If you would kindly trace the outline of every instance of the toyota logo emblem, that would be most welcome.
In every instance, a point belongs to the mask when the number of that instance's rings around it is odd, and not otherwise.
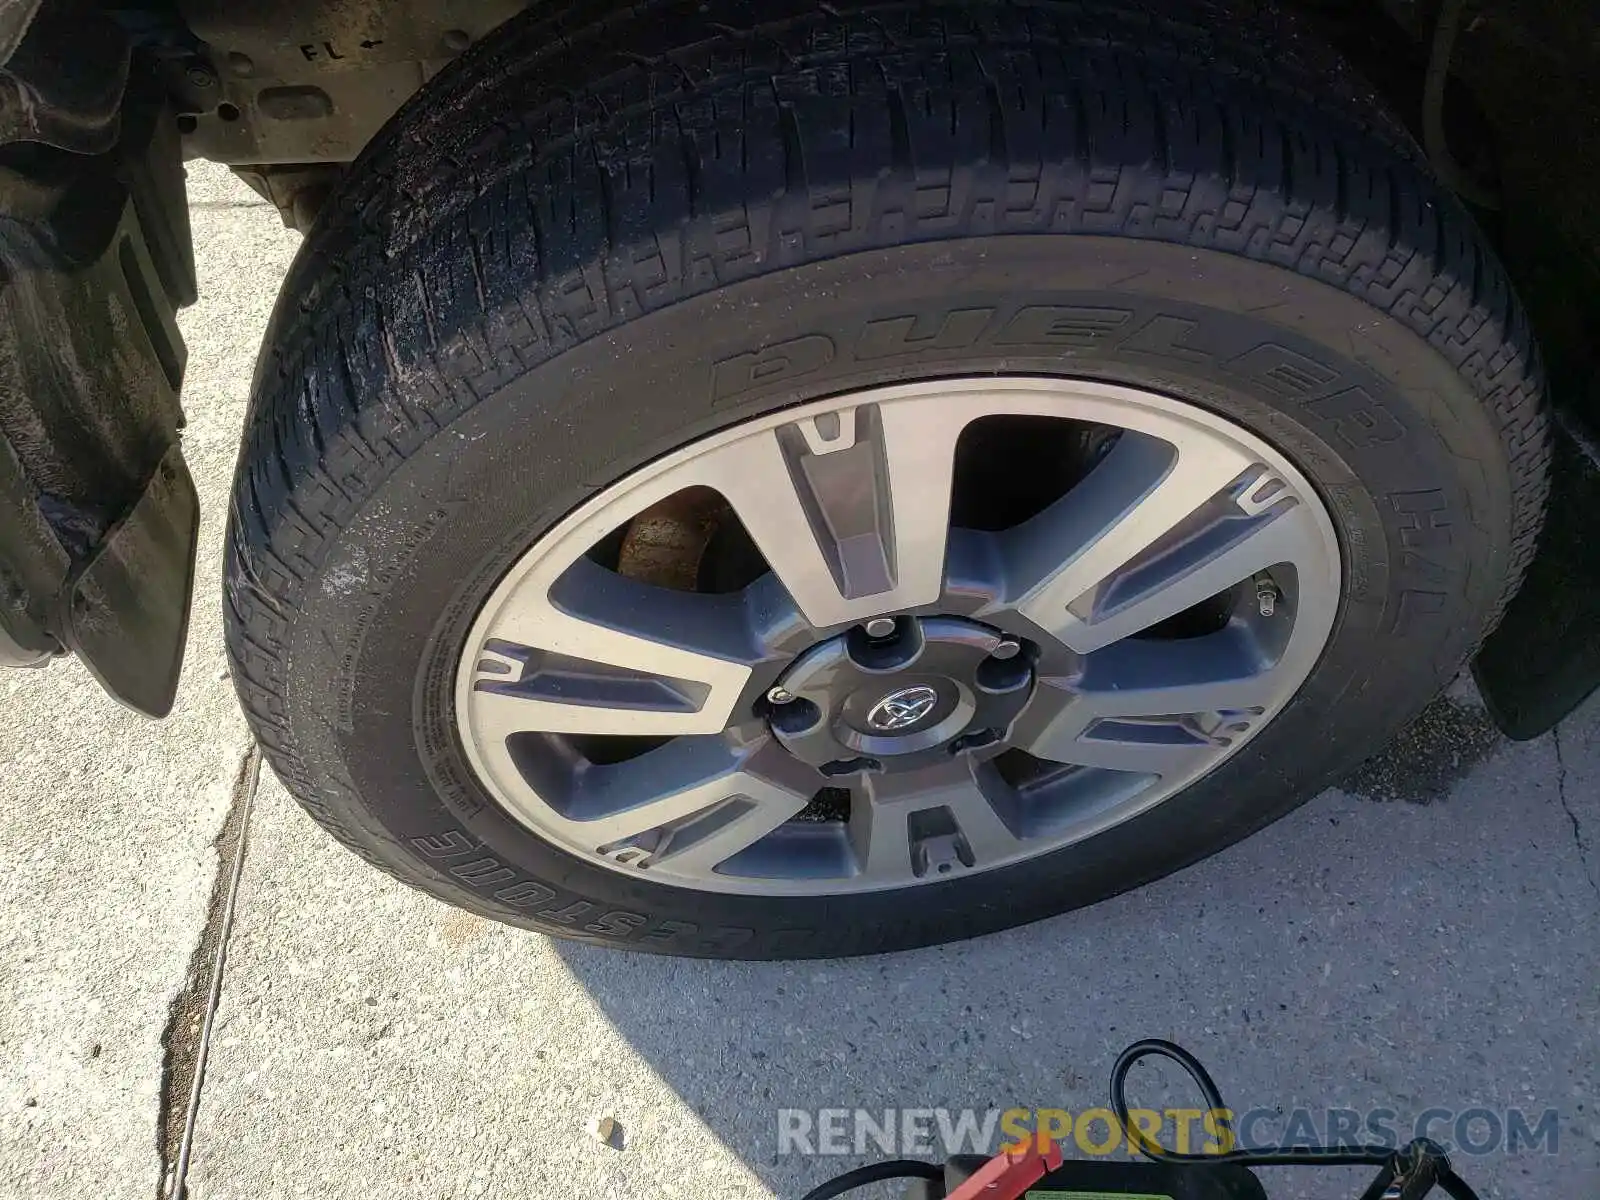
[[[905,729],[919,722],[930,713],[938,702],[938,694],[933,688],[923,685],[919,685],[902,689],[885,696],[876,703],[867,715],[867,723],[874,729],[887,732]]]

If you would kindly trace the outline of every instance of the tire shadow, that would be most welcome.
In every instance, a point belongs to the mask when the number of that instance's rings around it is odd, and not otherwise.
[[[1402,1142],[1424,1108],[1571,1106],[1578,1064],[1600,1058],[1596,1029],[1574,1027],[1574,1007],[1587,1004],[1600,964],[1592,936],[1595,897],[1573,852],[1559,798],[1556,754],[1549,737],[1526,744],[1499,743],[1438,804],[1373,804],[1334,790],[1240,845],[1174,876],[1091,908],[985,938],[927,950],[842,961],[743,963],[676,960],[563,945],[561,955],[617,1029],[710,1128],[778,1196],[794,1196],[864,1159],[779,1153],[778,1110],[819,1108],[998,1110],[1019,1106],[1081,1110],[1106,1103],[1106,1080],[1117,1051],[1138,1037],[1173,1037],[1207,1063],[1233,1107],[1395,1109]],[[1593,1176],[1575,1135],[1565,1156],[1487,1154],[1458,1164],[1480,1193],[1558,1194]],[[1365,1176],[1282,1171],[1267,1183],[1274,1197],[1358,1193]],[[1134,1099],[1156,1107],[1200,1101],[1163,1088]],[[1282,1120],[1257,1127],[1258,1137],[1283,1132]]]

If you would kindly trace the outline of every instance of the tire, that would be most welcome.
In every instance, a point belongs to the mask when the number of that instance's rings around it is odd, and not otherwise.
[[[893,950],[980,934],[1098,901],[1217,852],[1340,779],[1445,686],[1497,618],[1532,555],[1545,498],[1548,439],[1535,346],[1503,271],[1460,204],[1431,177],[1407,137],[1326,50],[1254,3],[742,3],[717,0],[520,16],[423,89],[363,155],[303,246],[280,298],[260,361],[238,471],[225,579],[227,635],[241,701],[272,767],[314,818],[369,862],[453,905],[547,933],[654,952],[728,958],[835,956]],[[1149,389],[1216,413],[1278,448],[1311,481],[1331,516],[1345,568],[1337,618],[1316,668],[1281,714],[1217,770],[1138,817],[1019,865],[912,888],[834,897],[735,896],[665,886],[579,860],[508,817],[467,765],[455,722],[452,676],[473,617],[516,558],[584,498],[688,441],[799,401],[913,380],[991,374],[1071,377]],[[1015,337],[1018,315],[1046,310],[1084,317]]]

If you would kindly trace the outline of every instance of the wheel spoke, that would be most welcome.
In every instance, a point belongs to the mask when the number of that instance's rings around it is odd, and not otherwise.
[[[806,805],[806,797],[785,794],[779,799],[771,795],[757,800],[748,794],[757,788],[753,782],[742,783],[739,801],[670,837],[652,862],[681,874],[706,874],[751,846],[798,813]]]
[[[1252,518],[1227,518],[1228,526],[1213,531],[1214,548],[1187,555],[1183,546],[1170,553],[1170,563],[1158,557],[1142,570],[1127,574],[1126,596],[1100,607],[1097,603],[1087,612],[1069,612],[1069,619],[1056,629],[1060,639],[1078,652],[1087,654],[1156,625],[1278,564],[1292,564],[1317,535],[1310,512],[1298,503]]]
[[[476,728],[499,740],[518,732],[667,736],[717,733],[725,728],[760,650],[740,598],[669,591],[626,579],[580,558],[548,591],[525,587],[503,611],[494,633],[480,651],[468,701]]]
[[[736,750],[717,738],[687,738],[628,762],[586,770],[564,810],[569,828],[596,851],[633,866],[671,865],[675,871],[709,871],[803,810],[810,793],[801,774],[775,755]]]
[[[1056,762],[1167,778],[1190,773],[1218,756],[1219,745],[1198,737],[1163,740],[1157,739],[1181,732],[1181,728],[1106,722],[1095,726],[1051,757]],[[1149,740],[1141,739],[1140,734],[1148,734]]]
[[[1077,704],[1093,719],[1156,717],[1239,712],[1264,706],[1272,701],[1275,691],[1270,675],[1263,674],[1212,682],[1134,687],[1082,693]]]
[[[1243,450],[1175,424],[1170,440],[1126,431],[1104,460],[1067,495],[1003,539],[1015,606],[1030,619],[1080,652],[1109,640],[1084,628],[1091,623],[1078,611],[1108,580],[1166,538],[1199,508],[1252,468],[1252,460]]]
[[[856,794],[851,810],[847,834],[857,862],[858,873],[863,877],[887,880],[906,876],[910,871],[910,847],[907,830],[908,809],[902,804],[876,802],[868,789],[863,789]]]
[[[991,767],[962,757],[948,764],[909,774],[872,777],[852,808],[849,834],[862,876],[903,877],[908,871],[918,878],[932,878],[991,866],[1021,854],[1022,844],[1014,828],[1014,796]]]
[[[1077,696],[1060,699],[1054,716],[1043,727],[1023,742],[1021,748],[1038,758],[1051,762],[1166,777],[1193,771],[1221,752],[1222,744],[1204,732],[1201,724],[1182,715],[1121,712],[1114,716],[1098,711],[1092,698]]]
[[[1281,687],[1272,664],[1263,660],[1261,647],[1253,637],[1225,631],[1211,637],[1167,642],[1130,640],[1115,644],[1087,658],[1072,707],[1101,718],[1204,714],[1261,707],[1272,703]]]
[[[963,865],[975,868],[994,864],[1020,853],[1020,839],[1002,817],[997,805],[1004,801],[1003,785],[999,777],[980,765],[972,774],[972,783],[942,797],[966,847],[970,850],[973,861],[967,864],[962,854]]]
[[[1035,712],[1049,717],[1024,740],[1024,749],[1048,761],[1167,776],[1189,772],[1222,753],[1236,737],[1250,732],[1266,710],[1278,699],[1283,687],[1273,668],[1251,653],[1256,649],[1253,640],[1224,633],[1207,638],[1175,642],[1124,641],[1090,656],[1081,678],[1068,690],[1053,682],[1040,690]]]
[[[942,591],[955,446],[970,407],[956,402],[878,403],[804,418],[729,445],[690,464],[695,481],[717,489],[733,508],[808,622],[819,629],[848,623],[876,614],[934,603]]]

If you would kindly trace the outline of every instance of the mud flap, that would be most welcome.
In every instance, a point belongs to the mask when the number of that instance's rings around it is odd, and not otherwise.
[[[193,580],[199,513],[198,496],[178,445],[172,446],[129,514],[110,530],[73,584],[63,625],[64,639],[108,692],[127,705],[152,717],[166,716],[173,704],[182,663]]]
[[[1491,715],[1506,736],[1522,741],[1545,734],[1600,686],[1600,539],[1594,531],[1600,508],[1600,451],[1586,430],[1567,419],[1557,427],[1550,506],[1541,543],[1522,588],[1510,604],[1499,628],[1486,640],[1472,668]]]

